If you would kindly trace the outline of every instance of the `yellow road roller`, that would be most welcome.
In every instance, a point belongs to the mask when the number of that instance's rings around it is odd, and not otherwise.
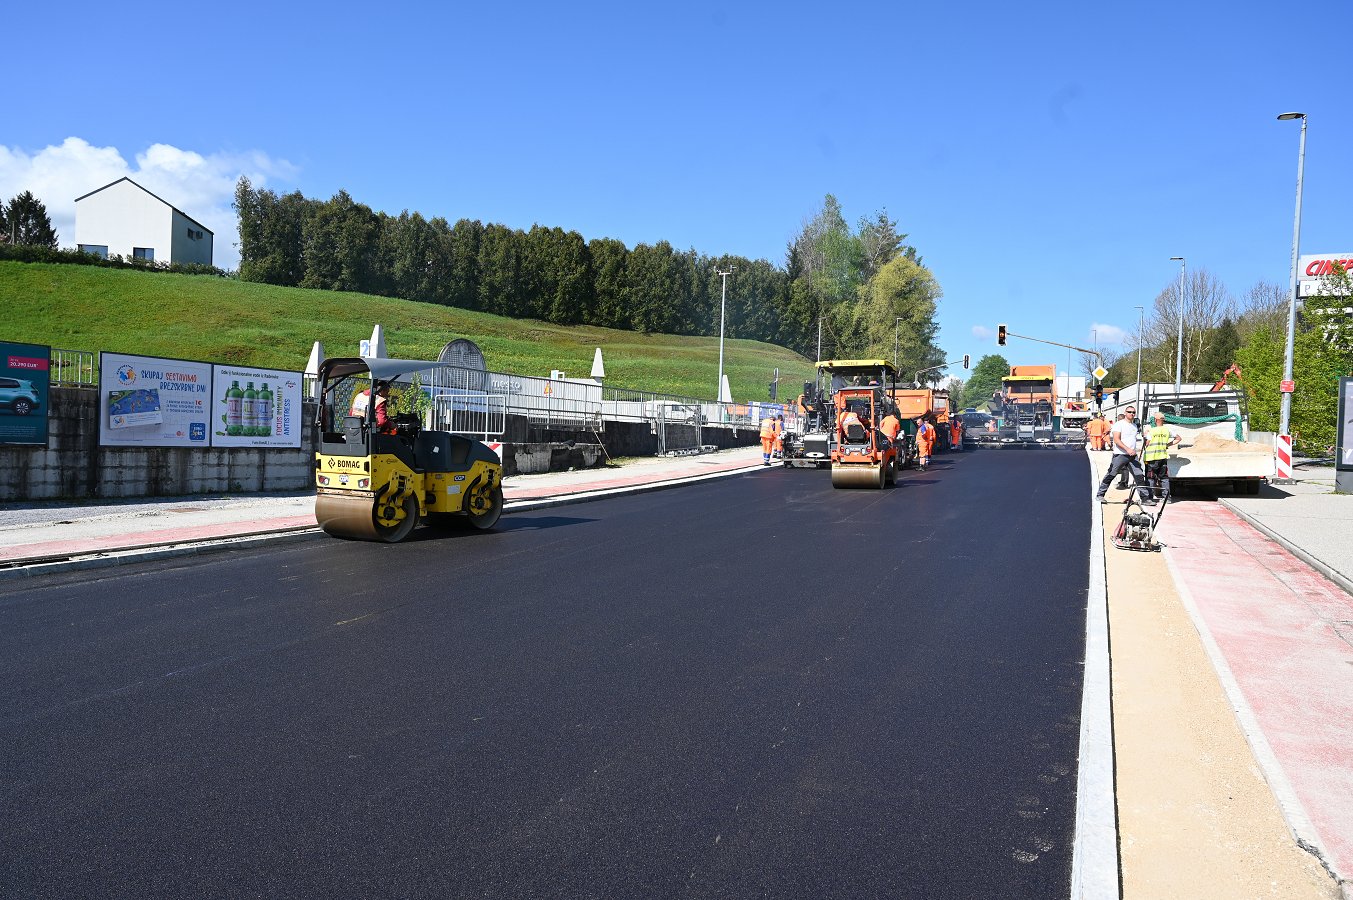
[[[405,539],[421,521],[433,526],[465,525],[478,530],[493,529],[503,510],[502,465],[496,453],[478,440],[436,428],[438,406],[422,386],[424,378],[439,384],[438,371],[449,368],[439,362],[366,357],[328,359],[319,367],[318,380],[322,390],[317,423],[321,438],[315,460],[316,520],[325,532],[336,537],[394,543]],[[414,406],[427,410],[423,413],[385,414],[383,407],[394,404],[382,397],[386,386],[391,394],[414,390],[423,396]]]

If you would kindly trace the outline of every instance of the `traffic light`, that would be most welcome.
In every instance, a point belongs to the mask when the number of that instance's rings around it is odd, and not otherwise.
[[[778,398],[778,381],[772,380],[769,384],[769,396],[771,401],[776,401]]]
[[[1005,346],[1007,339],[1007,328],[1005,324],[998,324],[998,345]]]
[[[1093,392],[1095,400],[1097,406],[1102,407],[1103,405],[1103,401],[1104,389],[1102,384],[1098,383],[1094,385]]]
[[[965,354],[963,358],[963,368],[966,370],[970,368],[970,354]]]

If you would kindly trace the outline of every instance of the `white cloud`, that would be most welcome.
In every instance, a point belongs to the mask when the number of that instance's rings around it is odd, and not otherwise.
[[[980,340],[984,341],[992,337],[993,333],[991,329],[981,325],[974,325],[971,330],[973,336]]]
[[[1091,330],[1085,338],[1101,347],[1112,345],[1123,345],[1129,334],[1123,329],[1112,325],[1101,323],[1092,323]]]
[[[294,179],[298,169],[284,160],[275,160],[260,152],[242,153],[215,152],[206,155],[165,144],[155,144],[135,155],[135,165],[129,164],[117,147],[95,147],[79,137],[69,137],[58,146],[48,146],[34,153],[0,145],[0,200],[5,201],[26,189],[45,204],[63,247],[75,246],[75,199],[126,176],[215,232],[214,262],[219,268],[234,269],[239,263],[237,217],[231,207],[235,185],[240,175],[246,175],[256,188],[267,186],[269,178]]]

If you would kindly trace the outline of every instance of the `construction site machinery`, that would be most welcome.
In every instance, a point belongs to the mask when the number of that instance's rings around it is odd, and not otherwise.
[[[788,429],[783,436],[783,462],[786,467],[824,468],[831,465],[837,442],[837,408],[834,395],[842,388],[864,386],[896,387],[896,371],[888,361],[880,359],[868,360],[830,360],[817,362],[817,376],[815,382],[805,382],[803,392],[798,399],[799,423],[797,429]]]
[[[981,435],[982,442],[1010,446],[1083,445],[1085,438],[1083,429],[1062,427],[1056,387],[1056,366],[1011,366],[1009,375],[1003,378],[999,409],[995,411],[998,425],[995,435]]]
[[[465,524],[480,531],[493,528],[503,510],[502,465],[496,453],[478,440],[434,428],[435,403],[425,422],[416,414],[398,414],[384,432],[377,430],[375,392],[383,384],[392,384],[392,392],[422,391],[421,380],[446,364],[438,362],[367,357],[326,359],[320,366],[317,379],[322,389],[317,422],[321,440],[315,459],[316,498],[315,515],[322,530],[336,537],[394,543],[405,539],[422,520],[431,525]]]
[[[834,385],[832,404],[835,411],[835,444],[831,456],[831,475],[833,488],[856,487],[881,488],[896,483],[898,466],[898,446],[881,432],[880,425],[885,417],[899,414],[888,385],[896,379],[891,365],[885,360],[833,361],[830,371]]]

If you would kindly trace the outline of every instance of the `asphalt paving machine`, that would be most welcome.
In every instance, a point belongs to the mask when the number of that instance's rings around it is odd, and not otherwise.
[[[336,537],[392,543],[404,540],[422,520],[433,526],[463,524],[478,530],[492,529],[503,510],[502,465],[498,455],[483,443],[462,435],[432,428],[436,404],[424,420],[416,413],[396,414],[383,433],[376,425],[375,389],[384,382],[394,385],[393,390],[422,391],[421,377],[445,366],[439,362],[367,357],[326,359],[319,368],[318,381],[322,388],[317,425],[322,439],[315,460],[316,495],[315,513],[319,526],[327,533]]]

